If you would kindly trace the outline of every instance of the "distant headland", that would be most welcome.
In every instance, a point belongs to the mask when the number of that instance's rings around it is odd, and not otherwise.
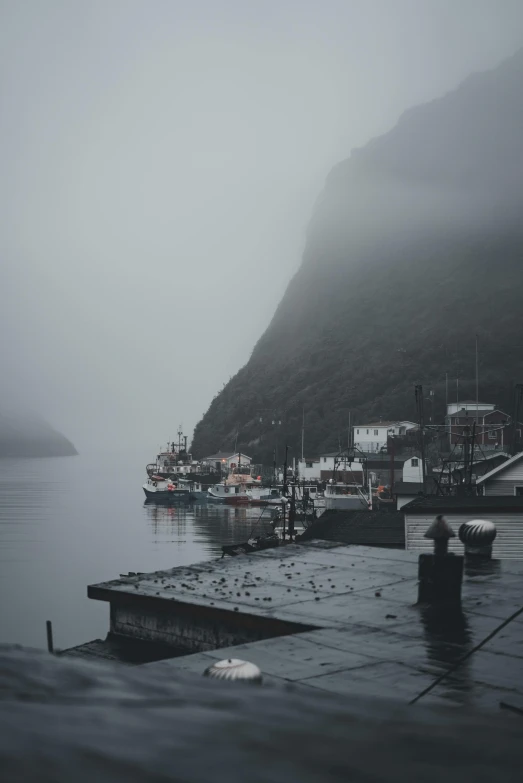
[[[46,421],[31,414],[26,415],[18,413],[14,414],[0,411],[0,458],[29,458],[73,456],[78,454],[76,448],[64,435],[57,431]]]

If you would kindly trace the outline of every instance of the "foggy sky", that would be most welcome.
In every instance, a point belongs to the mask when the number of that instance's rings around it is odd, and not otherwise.
[[[142,449],[148,460],[159,443],[174,436],[180,422],[189,435],[215,394],[247,360],[300,261],[307,223],[330,168],[372,137],[387,131],[406,108],[444,94],[472,72],[493,67],[523,44],[523,4],[518,0],[208,0],[63,0],[0,1],[0,264],[0,320],[1,404],[28,403],[72,439],[79,450],[115,443]]]

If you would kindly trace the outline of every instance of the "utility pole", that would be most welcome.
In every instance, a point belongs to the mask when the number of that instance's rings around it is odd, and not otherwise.
[[[424,430],[424,410],[423,389],[422,385],[415,385],[415,397],[417,406],[420,441],[420,448],[422,463],[422,476],[423,490],[425,493],[426,475],[425,453]]]
[[[303,405],[302,412],[302,421],[301,442],[301,459],[303,463],[304,457],[304,442],[305,420],[305,408]]]
[[[479,414],[479,381],[478,358],[478,336],[476,332],[475,343],[475,365],[476,387],[476,419]]]
[[[389,436],[390,450],[390,493],[392,498],[394,493],[395,473],[395,444],[393,435]]]
[[[476,421],[474,421],[472,427],[471,443],[470,456],[470,463],[468,484],[468,488],[471,489],[472,487],[472,480],[474,461],[475,438],[476,436]]]
[[[289,540],[292,541],[294,537],[295,533],[295,516],[296,498],[295,491],[296,489],[294,481],[291,490],[291,496],[289,512],[288,524],[288,528]]]
[[[518,429],[521,407],[523,400],[523,384],[517,383],[514,388],[513,414],[512,429],[512,434],[510,448],[511,456],[515,455],[521,445],[518,441],[517,433]]]
[[[463,429],[463,470],[460,474],[461,478],[460,480],[460,484],[467,484],[469,469],[469,441],[470,429],[468,425]]]

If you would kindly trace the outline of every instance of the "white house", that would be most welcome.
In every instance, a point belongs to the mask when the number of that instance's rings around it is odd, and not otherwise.
[[[418,497],[423,493],[423,464],[420,457],[415,456],[406,460],[403,465],[402,480],[396,483],[394,489],[394,493],[397,503],[397,510],[399,510],[408,503]]]
[[[485,496],[523,496],[523,452],[520,452],[476,480],[476,485]]]
[[[415,456],[406,460],[403,465],[403,475],[402,479],[404,482],[423,483],[423,463],[420,457]]]
[[[297,463],[299,480],[302,481],[320,481],[320,458],[309,459],[305,458],[303,460],[299,459]]]
[[[353,442],[355,446],[362,451],[367,452],[379,452],[382,448],[387,446],[387,440],[389,436],[402,436],[409,430],[417,426],[414,422],[406,421],[380,421],[366,424],[360,424],[353,427]]]
[[[222,452],[220,451],[201,460],[201,464],[213,471],[225,473],[235,470],[238,466],[251,466],[252,458],[240,452]]]

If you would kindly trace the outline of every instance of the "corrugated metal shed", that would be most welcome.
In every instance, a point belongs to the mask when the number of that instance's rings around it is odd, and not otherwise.
[[[449,543],[449,550],[463,554],[463,546],[457,536],[460,524],[475,519],[488,519],[495,523],[498,533],[493,546],[493,557],[503,559],[523,559],[523,497],[506,496],[498,497],[451,497],[434,496],[416,499],[403,508],[405,519],[405,534],[406,548],[411,551],[425,552],[432,550],[432,542],[423,536],[437,514],[444,514],[457,535]]]

